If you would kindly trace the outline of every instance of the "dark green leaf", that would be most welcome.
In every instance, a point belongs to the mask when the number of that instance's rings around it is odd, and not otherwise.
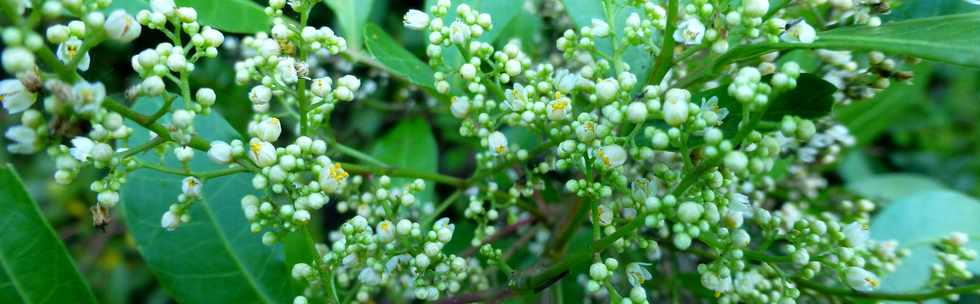
[[[405,49],[382,29],[378,26],[374,24],[366,24],[364,31],[364,43],[367,49],[370,53],[378,62],[386,67],[392,72],[408,80],[417,85],[430,89],[434,89],[434,78],[432,69],[414,55]]]
[[[967,66],[980,67],[980,24],[980,12],[909,20],[890,23],[877,27],[849,27],[818,33],[818,39],[811,44],[777,42],[744,45],[731,50],[716,61],[715,68],[717,69],[729,63],[754,58],[773,51],[792,49],[829,49],[877,51],[898,55],[903,55]]]
[[[884,174],[867,177],[856,181],[850,182],[846,185],[847,189],[866,198],[880,200],[882,204],[920,192],[935,190],[943,190],[947,188],[940,183],[925,176],[911,174],[895,173],[893,174]]]
[[[290,281],[281,248],[262,245],[260,236],[252,234],[240,206],[240,198],[254,192],[250,182],[252,176],[244,174],[226,176],[204,181],[201,198],[190,209],[191,220],[174,231],[167,231],[160,227],[160,218],[181,192],[182,177],[143,169],[131,173],[121,191],[122,197],[121,210],[143,258],[160,283],[178,303],[283,303],[291,299]],[[229,140],[241,137],[217,113],[199,115],[195,122],[195,129],[205,138],[212,140]],[[220,168],[210,162],[204,154],[197,151],[189,167],[194,171],[206,171]],[[161,106],[160,99],[141,99],[133,108],[144,114],[153,112]],[[135,126],[130,144],[137,145],[148,140],[148,131]],[[179,168],[180,164],[170,151],[166,151],[165,165]],[[139,157],[147,161],[159,161],[160,157],[151,153],[145,153]]]
[[[906,292],[921,290],[929,276],[929,266],[939,262],[931,248],[931,244],[955,231],[963,232],[973,236],[980,235],[980,203],[975,199],[957,192],[941,190],[917,193],[897,200],[888,206],[871,221],[871,234],[874,239],[883,240],[898,240],[901,247],[911,247],[911,255],[903,260],[894,272],[883,277],[882,287],[883,291]],[[968,268],[975,273],[980,269],[980,262],[975,261],[968,264]],[[970,242],[967,246],[975,250],[980,250],[980,242]]]
[[[249,0],[223,0],[219,1],[211,0],[174,0],[178,6],[187,6],[195,8],[198,14],[199,22],[203,25],[210,25],[225,32],[240,33],[248,34],[257,32],[268,31],[271,25],[271,18],[265,14],[264,9],[254,2]]]
[[[370,15],[374,0],[325,0],[324,2],[334,11],[346,39],[350,48],[357,49],[361,49],[361,41],[363,37],[360,33],[363,33],[362,27]]]
[[[912,106],[917,103],[926,103],[929,97],[925,94],[931,71],[931,67],[925,63],[916,67],[912,85],[900,83],[894,83],[887,89],[879,93],[871,100],[856,102],[838,109],[834,113],[835,119],[847,126],[859,143],[868,143],[874,139],[883,132],[888,130]]]
[[[428,122],[420,118],[414,118],[399,122],[395,128],[382,137],[372,150],[372,155],[385,163],[394,167],[411,169],[429,172],[438,172],[438,147]],[[428,182],[423,192],[418,195],[421,201],[434,201],[434,183]],[[409,179],[395,178],[392,183],[398,185],[413,181]]]
[[[73,260],[51,226],[44,218],[41,211],[27,193],[19,177],[12,166],[8,165],[0,169],[0,234],[0,303],[97,303],[88,284],[79,273]]]

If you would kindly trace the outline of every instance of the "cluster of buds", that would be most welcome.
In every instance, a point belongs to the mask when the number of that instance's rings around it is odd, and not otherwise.
[[[935,246],[938,259],[938,263],[931,265],[930,270],[930,274],[929,285],[938,287],[944,289],[952,289],[954,282],[971,280],[974,274],[967,268],[967,263],[977,260],[977,252],[967,246],[969,241],[970,236],[961,232],[953,232],[936,243]],[[947,297],[949,301],[959,301],[959,295],[953,294]]]

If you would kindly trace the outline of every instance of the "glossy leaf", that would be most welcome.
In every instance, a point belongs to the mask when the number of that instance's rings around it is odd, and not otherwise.
[[[401,121],[390,131],[381,138],[372,150],[372,155],[390,166],[430,172],[438,172],[438,148],[431,128],[428,122],[420,118],[414,118]],[[422,201],[432,201],[434,197],[434,182],[426,182],[426,189],[417,196]],[[394,178],[393,184],[399,185],[414,181],[415,179]]]
[[[211,0],[174,0],[178,6],[187,6],[195,8],[198,14],[198,22],[204,25],[210,25],[225,32],[238,33],[245,33],[249,34],[264,31],[268,31],[271,25],[271,18],[265,14],[264,9],[255,2],[248,0],[223,0],[219,1]]]
[[[122,200],[120,209],[144,260],[164,288],[179,303],[287,303],[292,297],[289,287],[290,281],[281,248],[262,245],[261,236],[251,233],[241,208],[240,199],[245,195],[253,192],[250,175],[242,174],[227,176],[204,181],[201,198],[190,209],[191,221],[170,232],[160,227],[160,220],[162,215],[181,193],[181,182],[184,177],[141,169],[130,174],[121,192]],[[205,138],[212,140],[230,140],[240,137],[216,112],[209,115],[199,115],[195,121],[195,129]],[[204,152],[196,151],[190,165],[191,171],[206,171],[220,168],[208,160]],[[145,114],[154,112],[162,104],[158,99],[142,99],[135,106],[136,110]],[[138,144],[148,140],[148,131],[135,126],[130,144]],[[171,151],[166,151],[164,158],[165,164],[170,167],[181,167]],[[145,161],[160,161],[160,155],[148,152],[138,156]]]
[[[361,48],[363,33],[362,27],[370,15],[374,0],[326,0],[323,2],[333,10],[339,23],[350,48],[357,49]]]
[[[870,176],[856,181],[850,182],[846,185],[847,189],[866,198],[877,200],[881,203],[885,203],[920,192],[935,190],[943,190],[947,188],[940,183],[934,180],[924,176],[913,174],[893,173],[895,174],[885,174]]]
[[[390,36],[381,28],[374,24],[366,24],[364,31],[364,42],[365,46],[370,53],[378,62],[386,67],[392,72],[408,80],[417,85],[430,89],[434,89],[434,78],[432,69],[428,65],[404,48]]]
[[[733,62],[754,58],[770,52],[791,49],[824,49],[880,51],[890,54],[911,56],[924,59],[974,67],[980,67],[980,29],[980,12],[908,20],[890,23],[877,27],[849,27],[818,33],[818,38],[815,42],[808,44],[782,42],[750,44],[734,48],[718,59],[715,64],[716,69]]]
[[[872,220],[871,227],[872,238],[880,240],[898,240],[900,247],[911,248],[911,254],[898,265],[896,271],[883,277],[881,289],[885,291],[905,292],[922,290],[929,276],[929,266],[938,262],[930,244],[957,230],[973,236],[980,235],[980,202],[973,198],[957,192],[941,190],[922,192],[904,197],[893,202]],[[975,261],[968,264],[968,268],[974,272],[980,271],[980,262]],[[980,242],[971,241],[967,246],[975,250],[980,250]]]
[[[136,16],[139,11],[145,9],[149,10],[150,8],[148,2],[144,0],[114,0],[103,12],[110,13],[119,9],[123,9],[132,16]]]
[[[9,165],[0,168],[0,232],[0,303],[97,303],[88,284],[77,270],[75,263],[49,223],[45,219],[41,211],[26,191],[14,168]]]

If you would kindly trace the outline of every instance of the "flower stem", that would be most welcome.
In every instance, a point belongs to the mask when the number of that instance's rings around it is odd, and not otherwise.
[[[673,57],[675,41],[673,40],[672,35],[676,28],[676,23],[678,12],[678,0],[668,0],[666,27],[662,36],[663,40],[660,52],[657,57],[654,67],[651,71],[651,75],[648,78],[648,83],[653,84],[659,84],[664,76],[670,68],[673,61]]]

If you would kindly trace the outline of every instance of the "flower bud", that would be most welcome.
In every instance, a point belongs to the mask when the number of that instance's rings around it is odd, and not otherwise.
[[[169,231],[175,230],[180,223],[180,220],[176,214],[172,211],[168,211],[163,214],[161,221],[161,227]]]
[[[267,142],[274,142],[278,139],[281,134],[281,125],[279,120],[275,117],[269,117],[260,122],[256,127],[255,132],[257,137]]]
[[[174,111],[172,115],[172,122],[175,127],[183,129],[191,125],[192,121],[193,123],[194,116],[193,112],[188,111],[183,109],[179,109]]]
[[[249,146],[249,156],[251,160],[261,167],[268,167],[274,165],[277,161],[277,156],[275,147],[270,143],[258,140],[253,140]]]
[[[181,147],[176,147],[174,150],[175,155],[178,160],[182,162],[189,162],[193,157],[194,152],[192,148],[185,146],[179,146]]]
[[[596,93],[599,99],[603,101],[608,101],[613,99],[617,94],[619,89],[619,85],[616,79],[611,78],[607,78],[599,81],[596,85]]]
[[[667,90],[664,106],[663,104],[663,113],[665,121],[672,126],[677,126],[682,124],[687,121],[689,109],[688,103],[689,103],[691,96],[689,91],[682,89],[675,89]]]
[[[648,113],[647,107],[644,103],[640,102],[631,102],[627,109],[627,120],[634,123],[640,123],[645,121],[647,117]]]
[[[210,106],[214,104],[216,99],[216,95],[213,89],[207,88],[201,88],[196,92],[195,97],[197,102],[204,106]]]
[[[158,96],[163,93],[165,89],[165,85],[162,79],[158,76],[150,76],[143,80],[141,84],[141,88],[144,94],[151,96]]]
[[[104,23],[105,31],[109,37],[124,43],[127,43],[132,41],[139,37],[141,33],[141,25],[131,16],[123,10],[115,10]]]
[[[189,176],[184,178],[182,182],[182,191],[185,197],[190,198],[196,198],[200,197],[202,184],[200,180],[193,176]]]
[[[742,3],[744,15],[748,17],[762,17],[768,12],[769,8],[769,0],[744,0]]]
[[[207,154],[210,160],[216,163],[221,164],[226,164],[231,162],[232,158],[232,147],[228,144],[222,141],[215,141],[211,143],[211,144]]]

